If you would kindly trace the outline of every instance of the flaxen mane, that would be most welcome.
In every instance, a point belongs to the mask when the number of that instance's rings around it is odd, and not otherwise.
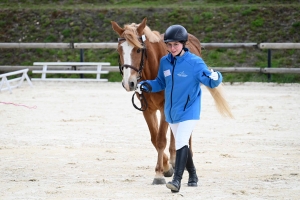
[[[140,42],[136,36],[137,34],[137,27],[140,25],[138,24],[133,23],[129,25],[125,25],[124,28],[125,30],[123,34],[124,38],[128,41],[127,42],[136,47],[141,48],[142,48],[142,46]],[[160,41],[161,40],[159,32],[155,31],[151,31],[151,30],[147,25],[144,30],[144,33],[147,39],[152,43],[156,43]]]

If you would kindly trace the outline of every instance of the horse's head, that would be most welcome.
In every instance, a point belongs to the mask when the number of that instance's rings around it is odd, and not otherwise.
[[[146,38],[144,34],[144,29],[146,26],[146,18],[139,24],[134,24],[126,25],[122,29],[117,23],[113,21],[111,22],[113,30],[121,37],[118,40],[118,46],[117,50],[119,54],[119,65],[120,71],[123,77],[122,84],[124,88],[128,91],[132,91],[136,89],[137,82],[141,78],[141,74],[144,66],[144,62],[146,58],[146,49],[145,42]]]

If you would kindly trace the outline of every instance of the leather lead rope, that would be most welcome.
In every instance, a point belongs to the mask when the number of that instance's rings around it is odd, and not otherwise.
[[[143,96],[143,92],[142,91],[139,95],[139,98],[141,103],[141,107],[139,108],[134,102],[134,97],[136,94],[136,92],[134,92],[132,98],[132,103],[134,107],[135,108],[140,111],[144,111],[148,108],[148,104],[144,95]]]

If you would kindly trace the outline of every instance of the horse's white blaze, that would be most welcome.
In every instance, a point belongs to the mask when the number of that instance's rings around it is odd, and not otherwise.
[[[121,44],[123,51],[124,64],[130,65],[132,64],[131,59],[131,54],[132,50],[134,47],[130,45],[126,40],[125,42]],[[129,68],[124,68],[123,71],[123,81],[124,81],[123,83],[127,85],[128,84],[131,73],[131,69]]]

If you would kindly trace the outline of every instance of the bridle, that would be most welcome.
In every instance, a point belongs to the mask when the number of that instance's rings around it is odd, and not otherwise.
[[[121,65],[121,63],[120,54],[119,57],[118,61],[119,63],[119,70],[121,75],[123,76],[123,69],[126,68],[126,69],[128,68],[132,69],[138,73],[137,81],[138,80],[142,77],[142,71],[144,67],[144,59],[147,58],[146,46],[144,42],[146,41],[146,39],[145,35],[143,35],[137,39],[141,40],[141,42],[142,48],[139,48],[138,51],[141,51],[141,59],[139,67],[139,69],[131,65],[126,65],[128,64]],[[139,108],[134,102],[134,96],[135,96],[137,92],[134,92],[132,98],[132,103],[134,107],[135,108],[140,111],[144,111],[147,109],[148,105],[148,104],[144,95],[141,91],[139,94],[139,98],[141,103],[141,107]],[[126,40],[125,38],[118,38],[118,42],[120,42]]]
[[[139,69],[131,65],[126,65],[128,64],[121,65],[121,61],[120,56],[119,54],[119,61],[118,59],[119,65],[119,70],[121,75],[123,76],[123,69],[126,68],[126,69],[128,68],[132,69],[138,73],[137,81],[138,80],[142,77],[142,71],[144,67],[144,59],[147,58],[146,46],[144,42],[146,39],[145,35],[140,36],[142,37],[137,38],[142,41],[141,44],[143,47],[138,49],[138,51],[141,51],[141,59],[139,67]],[[120,42],[126,40],[125,38],[118,38],[118,42]]]

